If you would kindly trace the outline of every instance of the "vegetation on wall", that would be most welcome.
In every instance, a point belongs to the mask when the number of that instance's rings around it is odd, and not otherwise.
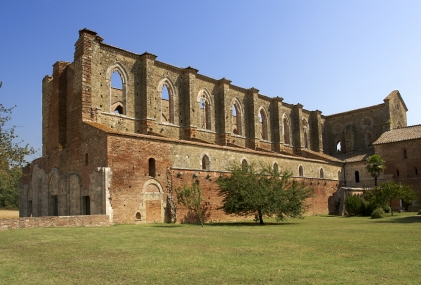
[[[279,172],[278,168],[268,165],[266,166],[261,164],[258,170],[254,164],[247,166],[235,164],[230,167],[231,174],[219,178],[217,182],[220,188],[219,195],[223,197],[222,208],[226,214],[249,215],[255,215],[260,224],[264,224],[263,217],[270,217],[275,216],[277,220],[283,220],[289,217],[301,217],[306,209],[305,200],[312,195],[311,190],[300,184],[295,180],[291,178],[291,173],[287,172]]]
[[[175,190],[177,197],[177,201],[184,206],[194,213],[198,219],[203,228],[204,223],[205,213],[202,203],[204,201],[202,197],[202,190],[198,182],[199,181],[194,181],[190,187],[186,185],[182,188],[178,188]]]

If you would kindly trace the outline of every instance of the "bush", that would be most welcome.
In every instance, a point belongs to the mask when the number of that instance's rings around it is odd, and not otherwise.
[[[359,215],[363,214],[364,210],[364,203],[360,196],[356,195],[349,195],[351,196],[347,196],[345,202],[345,208],[349,216],[350,215]]]
[[[421,208],[418,212],[418,215],[421,215]]]
[[[383,208],[378,207],[380,208],[377,208],[372,212],[371,217],[373,219],[383,218],[387,215],[386,214],[383,209]]]
[[[362,215],[365,216],[371,216],[372,212],[376,209],[377,206],[373,203],[366,200],[363,195],[362,202],[363,200],[363,211]]]

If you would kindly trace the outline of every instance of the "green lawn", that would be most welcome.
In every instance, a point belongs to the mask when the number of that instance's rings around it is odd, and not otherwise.
[[[413,213],[402,213],[388,218],[376,220],[363,217],[310,217],[278,224],[274,223],[261,226],[254,223],[208,224],[203,228],[196,225],[155,224],[149,225],[119,225],[110,227],[54,228],[11,230],[0,231],[0,284],[421,284],[421,217],[412,217]]]

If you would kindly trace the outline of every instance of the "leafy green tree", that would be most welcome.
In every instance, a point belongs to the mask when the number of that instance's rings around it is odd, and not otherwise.
[[[204,200],[202,197],[202,190],[199,184],[195,180],[190,187],[186,185],[182,188],[178,188],[175,190],[178,202],[186,207],[191,211],[195,213],[200,222],[203,228],[204,222],[205,217],[203,208],[202,203]]]
[[[217,182],[220,188],[219,196],[223,197],[223,204],[222,208],[226,214],[249,215],[254,214],[261,224],[264,224],[263,217],[270,217],[275,216],[277,220],[283,220],[289,217],[301,217],[307,208],[305,200],[312,195],[311,190],[301,185],[295,180],[291,179],[291,173],[287,172],[280,173],[277,167],[265,166],[261,164],[260,169],[256,169],[255,165],[252,164],[247,167],[243,167],[239,164],[234,164],[229,169],[231,174],[219,178]]]
[[[18,188],[21,183],[22,175],[21,167],[27,163],[25,159],[26,156],[31,155],[35,153],[34,149],[27,144],[22,146],[22,141],[17,141],[18,137],[15,133],[16,126],[9,126],[9,123],[12,118],[11,116],[13,108],[6,108],[0,103],[0,208],[18,208],[19,192]]]
[[[408,203],[413,201],[415,198],[414,192],[410,186],[406,185],[398,184],[393,181],[390,181],[379,184],[381,185],[374,187],[373,190],[367,193],[367,198],[379,207],[389,206],[393,216],[393,211],[391,206],[392,200],[396,200],[401,199]]]
[[[366,169],[374,179],[375,181],[375,186],[377,186],[377,179],[380,175],[380,174],[384,172],[386,168],[385,163],[385,162],[381,156],[377,154],[374,154],[366,159],[367,163]]]

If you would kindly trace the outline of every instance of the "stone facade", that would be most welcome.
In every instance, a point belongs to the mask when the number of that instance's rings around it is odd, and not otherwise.
[[[235,220],[239,217],[229,216],[217,209],[221,202],[215,180],[222,174],[226,173],[230,163],[254,162],[261,161],[291,171],[294,178],[314,189],[314,195],[309,201],[309,214],[325,214],[336,211],[329,208],[328,200],[344,181],[344,160],[341,155],[358,151],[368,152],[373,149],[372,143],[384,132],[398,126],[406,126],[406,107],[398,91],[394,91],[379,105],[324,117],[321,112],[307,110],[300,104],[294,105],[286,103],[279,97],[272,98],[259,94],[259,89],[234,86],[226,77],[218,80],[200,74],[192,67],[180,68],[156,60],[156,56],[148,53],[136,54],[104,43],[102,38],[92,31],[83,28],[76,43],[73,63],[59,62],[53,65],[53,75],[44,77],[42,84],[43,122],[43,156],[24,169],[23,185],[20,194],[20,216],[91,215],[106,214],[113,223],[178,222],[189,221],[189,213],[175,201],[174,189],[197,180],[201,183],[209,210],[208,221]],[[342,146],[340,151],[336,150],[338,143]]]

